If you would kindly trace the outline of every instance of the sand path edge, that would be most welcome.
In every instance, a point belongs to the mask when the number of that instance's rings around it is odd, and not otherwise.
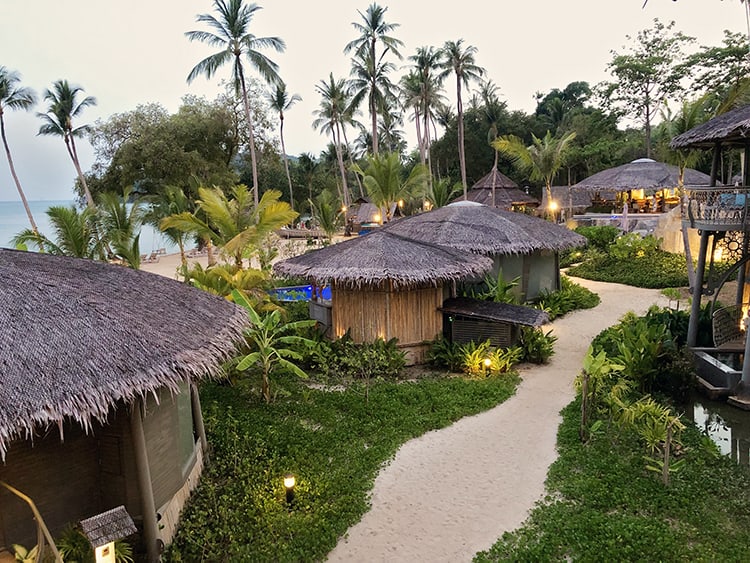
[[[642,315],[653,303],[664,307],[669,303],[660,291],[573,278],[575,282],[596,292],[602,302],[594,309],[573,312],[549,325],[557,339],[554,356],[547,365],[523,367],[520,372],[522,380],[515,395],[505,402],[481,414],[464,418],[444,429],[429,432],[404,444],[392,460],[377,476],[371,496],[371,508],[358,523],[351,527],[328,557],[331,562],[423,561],[438,562],[471,561],[476,553],[490,548],[504,533],[520,527],[536,503],[544,497],[547,470],[557,456],[556,439],[561,409],[574,399],[573,383],[591,340],[603,329],[616,323],[628,310]]]

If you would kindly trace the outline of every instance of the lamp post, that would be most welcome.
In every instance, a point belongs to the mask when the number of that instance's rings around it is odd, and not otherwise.
[[[287,506],[290,510],[293,503],[295,497],[295,493],[296,479],[294,475],[290,474],[286,474],[283,479],[283,483],[285,490],[285,498]]]

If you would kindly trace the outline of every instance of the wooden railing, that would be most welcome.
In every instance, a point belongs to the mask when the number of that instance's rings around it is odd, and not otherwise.
[[[750,187],[694,187],[684,189],[684,193],[681,214],[683,222],[695,229],[721,231],[750,230],[750,217],[747,212],[750,207]]]

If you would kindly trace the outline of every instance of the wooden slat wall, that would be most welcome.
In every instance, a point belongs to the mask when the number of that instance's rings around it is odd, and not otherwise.
[[[332,289],[332,311],[333,337],[340,337],[350,328],[352,338],[357,342],[368,342],[380,338],[388,339],[396,337],[402,345],[415,344],[434,339],[442,330],[442,315],[438,309],[442,304],[443,290],[442,286],[408,290],[393,291],[364,289],[356,291],[334,287]]]

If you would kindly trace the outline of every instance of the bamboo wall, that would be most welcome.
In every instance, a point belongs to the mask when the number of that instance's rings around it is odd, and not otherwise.
[[[432,340],[442,332],[442,313],[438,310],[443,304],[443,286],[435,287],[395,290],[383,287],[376,289],[368,288],[353,290],[332,286],[332,314],[333,336],[340,337],[349,329],[354,342],[368,342],[381,338],[388,340],[395,337],[403,348],[418,347],[424,342]]]

